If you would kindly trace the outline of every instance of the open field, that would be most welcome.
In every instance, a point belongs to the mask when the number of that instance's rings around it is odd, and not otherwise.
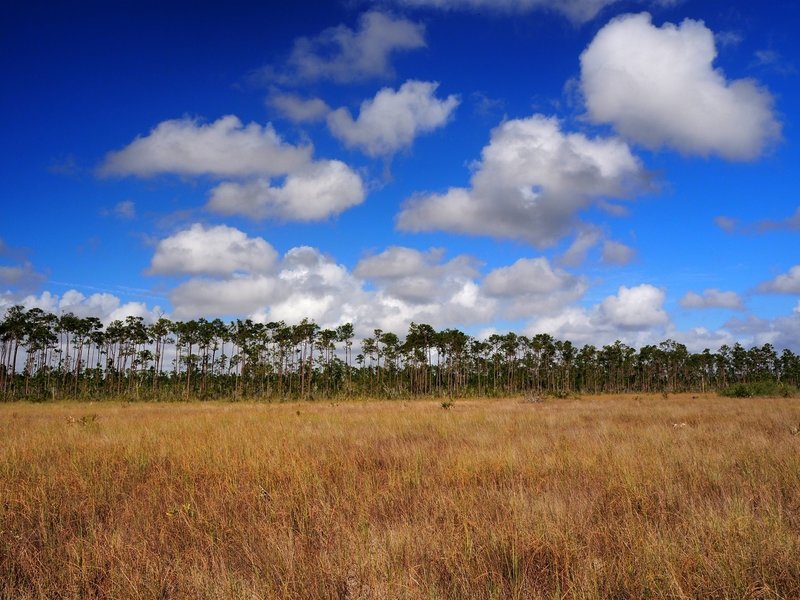
[[[526,403],[518,399],[457,401],[446,411],[435,401],[268,404],[0,404],[0,598],[221,598],[800,598],[800,399],[736,399],[686,396],[608,397]]]

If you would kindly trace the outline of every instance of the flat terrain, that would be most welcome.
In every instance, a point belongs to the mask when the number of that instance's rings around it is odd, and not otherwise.
[[[0,597],[5,598],[614,598],[798,598],[800,587],[800,399],[731,399],[689,396],[589,398],[528,403],[521,400],[458,400],[447,410],[435,401],[268,404],[0,404]]]

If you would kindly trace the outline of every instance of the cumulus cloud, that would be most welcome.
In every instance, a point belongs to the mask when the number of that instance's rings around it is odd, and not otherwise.
[[[733,160],[748,160],[756,158],[773,142],[779,138],[781,128],[773,112],[773,100],[769,92],[750,79],[727,80],[722,72],[713,66],[716,53],[714,34],[700,21],[686,19],[679,25],[667,23],[660,27],[653,26],[649,13],[619,16],[600,30],[581,56],[581,83],[589,118],[596,123],[611,123],[622,136],[650,148],[671,147],[685,154],[704,156],[714,154]]]
[[[28,309],[37,308],[56,314],[72,313],[83,318],[92,316],[100,318],[105,325],[115,320],[123,320],[129,316],[140,316],[147,322],[153,322],[164,313],[158,306],[148,307],[145,303],[136,301],[122,302],[120,298],[113,294],[105,292],[94,293],[88,296],[74,289],[70,289],[62,295],[54,294],[48,291],[44,291],[39,295],[29,295],[22,297],[13,297],[8,294],[0,295],[0,312],[14,304],[20,304]]]
[[[788,294],[800,294],[800,265],[795,265],[789,269],[787,273],[781,274],[772,280],[761,283],[756,290],[763,293]]]
[[[492,131],[490,145],[483,147],[481,160],[475,164],[470,188],[452,188],[443,194],[420,194],[407,201],[397,218],[397,228],[407,231],[425,231],[440,230],[522,240],[538,247],[550,246],[569,233],[577,223],[577,214],[596,200],[606,197],[624,198],[643,186],[647,173],[625,143],[616,138],[588,138],[582,134],[562,132],[558,120],[537,114],[529,118],[506,121]]]
[[[273,107],[290,120],[297,123],[323,121],[332,109],[321,98],[304,98],[295,94],[285,93],[273,93],[267,99],[268,105]]]
[[[101,170],[105,174],[149,176],[158,173],[172,173],[182,175],[205,175],[235,178],[212,188],[206,209],[225,215],[241,214],[259,220],[267,218],[307,221],[322,220],[364,201],[365,191],[361,177],[340,160],[312,160],[313,146],[295,146],[283,142],[270,124],[265,127],[252,123],[245,127],[236,116],[227,116],[207,125],[188,119],[161,122],[148,136],[138,138],[123,150],[109,154]],[[133,211],[133,204],[116,206],[116,213]],[[282,185],[274,185],[271,180],[276,177],[284,178]]]
[[[343,25],[326,29],[314,38],[302,37],[296,40],[284,67],[280,68],[270,67],[264,69],[263,74],[269,79],[288,84],[322,80],[330,80],[340,83],[344,83],[372,78],[383,78],[394,75],[390,60],[395,53],[421,48],[426,45],[424,27],[411,21],[378,11],[369,11],[362,15],[355,30]]]
[[[603,320],[621,328],[639,330],[666,324],[669,319],[663,308],[665,297],[664,291],[649,284],[643,284],[632,288],[621,286],[617,295],[606,298],[599,306],[599,313]]]
[[[787,348],[800,353],[800,311],[796,310],[788,315],[781,315],[771,319],[764,319],[752,316],[742,319],[734,318],[725,324],[725,329],[731,332],[736,340],[747,346],[755,345],[760,346],[768,343],[779,349]]]
[[[280,320],[295,322],[309,317],[324,327],[331,327],[350,321],[356,324],[360,335],[367,335],[375,328],[402,332],[411,321],[424,322],[440,327],[486,322],[495,314],[495,301],[483,294],[477,281],[478,273],[472,258],[462,255],[446,261],[441,250],[418,251],[408,248],[392,247],[377,255],[366,257],[351,271],[315,248],[303,246],[291,249],[268,270],[242,269],[230,274],[224,273],[195,276],[173,288],[169,294],[175,318],[245,315],[261,321]],[[232,250],[220,247],[224,265],[233,260],[223,257]]]
[[[602,258],[602,263],[609,265],[618,265],[623,266],[632,262],[636,255],[636,251],[632,248],[622,243],[611,240],[606,240],[603,245]]]
[[[268,218],[302,221],[316,221],[325,219],[363,202],[366,193],[360,176],[339,160],[326,160],[313,163],[287,176],[281,186],[275,186],[268,180],[262,179],[244,182],[225,182],[212,189],[206,208],[210,211],[226,215],[243,215],[259,221]]]
[[[722,291],[715,288],[705,289],[701,295],[695,292],[687,292],[679,301],[680,305],[686,308],[700,309],[711,308],[724,308],[736,310],[743,310],[743,305],[741,297],[735,292],[731,291]]]
[[[603,344],[612,342],[618,339],[633,346],[662,341],[665,327],[669,325],[669,318],[663,307],[666,292],[647,283],[632,287],[621,286],[616,294],[607,297],[598,304],[588,308],[569,306],[557,313],[540,318],[530,323],[525,331],[532,333],[548,333],[560,339],[567,339],[580,344]]]
[[[558,310],[580,298],[585,292],[588,286],[584,278],[574,276],[561,269],[553,268],[545,257],[529,259],[523,258],[509,266],[497,268],[488,273],[483,281],[482,289],[489,296],[507,301],[508,305],[504,312],[507,317],[513,318],[538,316]]]
[[[462,255],[443,263],[444,250],[434,249],[424,252],[410,248],[393,246],[378,254],[364,258],[355,266],[354,273],[359,278],[380,284],[385,293],[411,304],[429,304],[442,301],[460,291],[468,281],[475,279],[478,274],[475,259]]]
[[[434,97],[439,83],[409,80],[397,90],[386,88],[379,91],[374,98],[363,102],[358,116],[355,121],[347,108],[339,108],[328,115],[327,120],[331,133],[349,147],[358,147],[370,156],[388,156],[403,148],[410,146],[418,135],[435,130],[448,122],[460,101],[457,96],[451,95],[444,99]]]
[[[190,274],[228,275],[238,272],[264,273],[271,270],[277,260],[277,253],[271,245],[261,238],[250,238],[240,230],[223,225],[206,227],[201,224],[196,224],[162,240],[158,244],[149,269],[149,274],[172,275]]]
[[[521,13],[536,10],[545,10],[559,13],[578,23],[589,21],[594,17],[605,7],[614,3],[619,0],[393,0],[397,4],[410,7],[429,7],[447,10],[465,9],[478,10],[489,10],[497,12],[514,13]]]
[[[282,175],[309,163],[313,149],[311,146],[294,146],[283,141],[271,125],[262,126],[253,122],[245,126],[236,116],[227,115],[212,123],[206,124],[187,118],[165,121],[159,124],[146,136],[137,138],[123,149],[109,153],[99,171],[101,175],[134,175],[144,177],[165,173],[184,175],[242,176],[258,174],[263,175]]]

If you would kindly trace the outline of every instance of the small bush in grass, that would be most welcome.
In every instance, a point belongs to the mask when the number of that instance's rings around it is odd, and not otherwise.
[[[720,395],[728,397],[746,398],[755,397],[792,397],[796,396],[800,393],[797,388],[783,383],[772,381],[759,381],[761,382],[740,383],[729,386],[719,391]]]

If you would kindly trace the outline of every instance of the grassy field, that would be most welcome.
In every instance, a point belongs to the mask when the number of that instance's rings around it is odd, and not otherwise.
[[[0,598],[11,598],[799,598],[800,589],[800,399],[725,399],[712,396],[629,397],[524,402],[518,399],[457,401],[447,411],[434,401],[271,404],[0,404]]]

